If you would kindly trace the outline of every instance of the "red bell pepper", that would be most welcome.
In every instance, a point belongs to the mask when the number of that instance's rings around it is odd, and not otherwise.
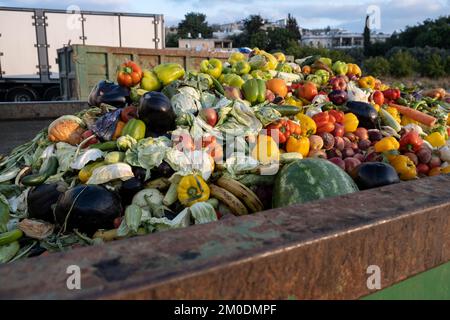
[[[385,99],[390,100],[394,100],[394,101],[400,98],[401,93],[399,89],[389,89],[382,91],[383,94]]]
[[[117,81],[119,85],[127,87],[131,87],[136,85],[139,84],[143,76],[143,72],[141,68],[135,63],[131,61],[127,61],[119,66],[117,73]]]
[[[401,137],[401,138],[399,142],[400,145],[400,149],[404,151],[411,151],[416,152],[420,150],[422,146],[423,142],[422,138],[419,135],[416,130],[412,130],[407,132]]]
[[[335,128],[336,118],[332,115],[330,115],[328,111],[324,112],[321,112],[317,114],[316,114],[311,118],[315,121],[317,128],[317,133],[330,132],[332,132]]]
[[[344,121],[344,112],[336,110],[330,110],[328,112],[330,116],[334,117],[336,123],[338,123],[342,124]]]
[[[301,131],[301,126],[296,123],[290,120],[285,119],[282,119],[270,124],[266,127],[268,137],[269,136],[278,137],[278,143],[281,144],[285,143],[292,133],[292,135],[300,135]]]

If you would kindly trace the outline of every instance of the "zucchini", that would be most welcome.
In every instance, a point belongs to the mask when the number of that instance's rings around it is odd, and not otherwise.
[[[6,245],[15,241],[19,239],[23,236],[23,232],[19,229],[14,229],[14,230],[3,233],[0,234],[0,246],[2,245]]]
[[[7,224],[10,218],[10,213],[8,204],[4,203],[0,198],[0,233],[3,232],[7,231]]]
[[[58,167],[58,162],[57,157],[53,156],[49,158],[49,159],[46,166],[43,170],[43,171],[37,174],[28,175],[24,177],[21,181],[22,184],[26,186],[37,186],[42,184],[51,176],[55,174],[56,174]]]
[[[398,132],[401,130],[401,126],[388,111],[382,108],[380,110],[380,116],[384,124],[391,127],[392,128],[397,132]]]
[[[93,148],[98,149],[102,151],[113,151],[118,149],[116,141],[106,141],[108,142],[99,143],[90,145],[90,148]]]
[[[278,111],[283,116],[293,116],[301,112],[301,109],[299,107],[290,105],[281,105],[279,106],[272,106],[273,108],[274,109]]]
[[[220,94],[224,95],[225,93],[224,89],[222,85],[218,80],[213,77],[211,77],[211,78],[213,82],[213,84],[215,88]]]
[[[9,261],[19,252],[20,248],[18,241],[14,241],[10,243],[9,244],[0,246],[0,264],[5,263]]]

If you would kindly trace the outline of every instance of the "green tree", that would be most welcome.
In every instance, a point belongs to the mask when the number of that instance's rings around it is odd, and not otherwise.
[[[190,12],[185,15],[185,19],[180,22],[178,26],[178,36],[181,38],[187,38],[189,33],[192,38],[197,38],[200,33],[202,38],[208,38],[212,37],[212,29],[206,21],[206,15],[201,13]]]
[[[446,72],[445,68],[446,66],[446,61],[442,59],[442,58],[439,54],[435,53],[433,53],[425,58],[424,62],[420,64],[420,67],[421,75],[431,77],[440,77],[445,76]]]
[[[178,47],[178,41],[179,37],[178,34],[170,34],[166,36],[165,41],[166,43],[166,47]]]
[[[412,76],[417,68],[418,64],[417,60],[407,51],[399,50],[389,58],[390,68],[390,72],[393,76],[400,77],[405,77]]]
[[[268,31],[269,44],[268,45],[267,50],[274,51],[274,50],[281,51],[285,51],[286,49],[286,44],[290,42],[289,41],[293,40],[295,41],[296,39],[288,29],[282,28],[275,28],[273,29]]]
[[[255,33],[261,30],[261,29],[264,24],[264,19],[259,15],[251,15],[246,19],[244,21],[244,32],[248,32],[246,33],[249,34]]]
[[[300,41],[301,39],[301,35],[297,21],[295,17],[294,17],[289,13],[288,15],[286,28],[291,34],[294,40]]]
[[[263,50],[267,49],[270,43],[270,39],[266,31],[261,30],[261,31],[256,32],[249,35],[249,47],[253,48],[256,47]]]
[[[367,15],[366,17],[364,30],[363,35],[363,40],[364,54],[369,57],[371,44],[370,40],[370,36],[369,21],[369,16]]]

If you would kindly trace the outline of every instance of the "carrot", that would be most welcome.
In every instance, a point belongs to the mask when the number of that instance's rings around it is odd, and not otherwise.
[[[427,126],[433,127],[436,122],[438,120],[434,117],[417,110],[411,108],[396,104],[390,102],[389,106],[396,108],[401,114],[421,123]]]

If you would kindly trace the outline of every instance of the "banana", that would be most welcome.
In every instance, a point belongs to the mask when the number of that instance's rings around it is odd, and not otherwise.
[[[247,206],[251,213],[258,212],[264,210],[264,207],[257,195],[249,188],[238,181],[224,176],[220,177],[216,183],[221,187],[230,192],[239,199]]]
[[[216,185],[212,184],[209,185],[210,189],[210,196],[215,198],[222,202],[230,209],[233,214],[237,216],[244,215],[248,214],[248,211],[244,204],[236,197],[230,192]]]

